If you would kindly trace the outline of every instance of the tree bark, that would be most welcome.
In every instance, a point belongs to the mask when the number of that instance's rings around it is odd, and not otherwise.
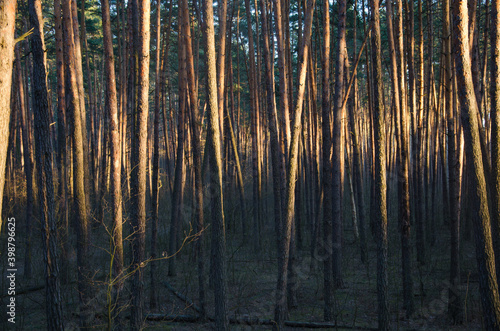
[[[467,2],[463,0],[452,0],[453,17],[454,48],[457,77],[458,95],[461,107],[461,117],[464,133],[465,149],[472,181],[473,193],[470,197],[472,201],[472,218],[475,237],[476,255],[479,272],[479,286],[486,330],[496,330],[500,328],[500,302],[495,267],[491,230],[490,213],[488,203],[487,189],[480,142],[479,125],[477,121],[478,109],[472,78],[468,31],[468,15]]]
[[[134,51],[137,62],[136,78],[137,94],[136,106],[134,110],[134,133],[132,153],[131,192],[132,199],[131,221],[133,229],[132,241],[134,277],[132,283],[132,295],[131,328],[140,329],[143,322],[143,297],[144,291],[143,278],[143,264],[145,256],[146,199],[146,179],[147,145],[148,100],[149,88],[149,67],[150,59],[149,55],[150,39],[150,0],[134,0],[136,19],[134,26],[135,37],[134,42]]]
[[[493,1],[491,8],[491,71],[490,95],[491,105],[491,148],[492,170],[491,190],[492,194],[492,214],[493,245],[495,252],[495,261],[497,278],[497,282],[500,282],[500,16],[500,1]]]
[[[222,176],[222,163],[220,142],[221,143],[219,127],[217,91],[216,62],[215,47],[213,5],[213,0],[205,0],[203,7],[205,16],[204,35],[206,42],[206,62],[208,69],[207,73],[208,101],[208,118],[207,129],[208,141],[207,141],[210,160],[210,187],[209,191],[211,195],[212,243],[215,255],[213,260],[215,272],[214,283],[215,324],[217,330],[227,330],[229,327],[226,303],[226,260],[225,231],[223,207]]]
[[[387,188],[386,179],[386,155],[385,140],[386,136],[385,127],[385,114],[383,102],[383,87],[381,57],[380,17],[378,0],[370,0],[370,5],[373,22],[372,49],[372,56],[374,84],[374,93],[373,97],[374,105],[373,109],[375,152],[375,187],[374,206],[376,206],[374,213],[376,228],[377,258],[377,288],[378,310],[378,330],[390,330],[390,324],[388,306],[387,269],[387,207],[386,192]]]
[[[113,51],[112,36],[110,20],[110,9],[109,0],[102,0],[102,16],[105,65],[106,81],[106,106],[108,113],[109,119],[111,166],[110,179],[111,177],[112,222],[113,226],[111,242],[113,263],[113,278],[122,277],[124,259],[123,254],[122,229],[122,203],[121,180],[121,148],[120,123],[118,113],[115,67],[115,60]],[[123,284],[117,282],[116,287],[119,292]]]
[[[159,139],[160,109],[161,81],[160,71],[161,57],[161,2],[158,0],[156,2],[156,20],[155,43],[156,50],[155,57],[155,83],[154,106],[153,142],[152,186],[151,189],[152,193],[151,200],[152,219],[151,226],[151,256],[152,260],[150,264],[150,277],[151,281],[150,294],[150,309],[156,309],[157,305],[157,267],[155,259],[157,258],[158,222],[159,185]]]
[[[40,212],[42,228],[42,237],[45,267],[46,300],[47,330],[64,330],[60,285],[57,245],[57,225],[55,213],[54,191],[52,169],[52,141],[46,138],[50,136],[50,115],[47,91],[45,45],[44,41],[42,9],[40,0],[32,0],[28,1],[30,22],[34,30],[31,38],[31,48],[33,56],[33,93],[32,97],[33,101],[36,161],[37,165],[38,196],[40,204]]]
[[[77,227],[77,251],[78,277],[78,286],[80,305],[80,327],[84,329],[90,328],[91,323],[90,316],[90,309],[89,305],[90,301],[89,268],[89,233],[87,216],[84,174],[85,170],[83,143],[83,130],[81,110],[80,96],[77,79],[77,75],[75,55],[75,46],[73,34],[73,26],[71,10],[72,4],[72,0],[63,0],[64,31],[65,45],[64,52],[67,80],[68,110],[71,115],[72,127],[73,161],[73,211],[74,223]]]
[[[332,312],[333,307],[332,296],[332,251],[330,243],[332,239],[333,206],[332,173],[331,153],[332,149],[331,132],[331,105],[330,96],[331,92],[330,87],[330,25],[329,0],[323,0],[323,47],[322,54],[323,58],[322,67],[323,74],[322,99],[322,127],[323,141],[322,152],[323,174],[322,179],[324,195],[323,206],[323,247],[325,256],[323,261],[324,285],[324,321],[331,321],[333,317]]]
[[[5,173],[7,154],[10,119],[11,108],[10,107],[10,94],[12,82],[12,72],[14,56],[14,33],[15,27],[16,5],[17,1],[7,0],[0,0],[0,92],[0,126],[0,213],[0,217],[2,210],[3,194],[5,182]],[[2,218],[0,221],[0,232],[2,228]]]
[[[295,114],[292,136],[290,146],[290,151],[287,170],[286,187],[286,200],[283,223],[280,238],[280,242],[278,254],[278,277],[276,294],[275,315],[275,319],[276,323],[273,327],[274,330],[283,329],[286,312],[287,297],[286,296],[289,254],[289,250],[292,232],[293,220],[295,212],[295,193],[296,179],[298,164],[298,150],[301,128],[303,104],[305,92],[308,59],[312,28],[312,24],[315,2],[310,0],[307,8],[304,35],[301,46],[301,56],[299,68],[298,85],[299,86],[294,114]]]
[[[333,152],[332,159],[333,181],[333,191],[332,195],[333,207],[332,234],[332,258],[333,284],[335,288],[343,288],[342,269],[342,225],[344,177],[344,157],[345,159],[344,146],[343,131],[345,112],[345,106],[343,105],[344,81],[344,73],[346,49],[346,0],[342,0],[338,2],[339,6],[339,18],[337,32],[337,55],[335,84],[333,130]]]

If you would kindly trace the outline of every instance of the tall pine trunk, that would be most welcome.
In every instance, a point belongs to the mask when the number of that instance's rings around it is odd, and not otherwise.
[[[381,45],[379,0],[370,0],[370,6],[373,22],[372,49],[372,59],[374,83],[374,87],[373,102],[374,102],[373,113],[375,164],[375,193],[373,206],[376,206],[374,214],[376,229],[377,259],[377,288],[378,310],[378,330],[390,330],[388,303],[387,272],[387,204],[386,193],[387,189],[386,176],[386,155],[385,140],[386,136],[385,127],[385,111],[383,101],[383,89],[381,55]]]
[[[136,106],[134,110],[134,123],[132,155],[131,190],[132,203],[131,210],[131,221],[133,229],[132,242],[134,276],[132,282],[132,293],[131,328],[140,329],[143,322],[143,301],[144,289],[143,264],[145,257],[146,199],[147,132],[149,81],[149,67],[150,59],[149,55],[150,39],[150,0],[135,0],[135,14],[137,18],[134,22],[134,52],[137,60],[136,79],[137,93]]]
[[[15,27],[16,5],[17,1],[11,0],[0,0],[0,78],[0,91],[5,91],[0,94],[0,182],[0,196],[3,197],[4,186],[5,182],[5,171],[6,163],[9,132],[10,116],[11,111],[10,104],[12,77],[12,72],[14,56],[14,33]],[[0,215],[1,217],[3,199],[0,197]],[[2,228],[2,219],[0,216],[0,232]]]
[[[303,105],[305,93],[307,71],[307,67],[312,29],[312,25],[315,2],[311,1],[308,5],[306,12],[306,22],[301,47],[301,56],[299,68],[298,83],[299,87],[295,109],[295,115],[291,140],[287,171],[286,184],[286,201],[283,222],[280,237],[280,241],[278,255],[278,277],[276,293],[275,316],[276,324],[272,325],[274,330],[283,329],[286,312],[287,297],[286,295],[290,244],[292,233],[293,222],[295,214],[295,192],[299,153],[298,150],[301,129]]]
[[[33,103],[36,159],[37,169],[38,195],[42,228],[42,243],[44,254],[45,269],[47,328],[51,330],[64,330],[60,285],[60,279],[58,261],[57,224],[55,214],[54,190],[52,168],[52,141],[46,138],[50,136],[50,114],[48,100],[46,72],[45,63],[46,63],[41,0],[31,0],[28,2],[30,22],[33,29],[33,36],[31,36],[31,48],[33,55],[33,93],[32,97]]]
[[[67,80],[68,110],[71,115],[73,164],[73,212],[74,222],[77,228],[77,251],[78,277],[78,286],[80,305],[80,327],[84,329],[90,328],[91,324],[89,302],[90,304],[90,285],[88,280],[89,276],[89,233],[86,204],[85,171],[83,129],[82,121],[80,96],[77,76],[72,16],[72,0],[63,0],[64,33],[65,43],[64,51],[65,65]]]
[[[468,33],[468,15],[467,2],[463,0],[452,0],[453,15],[453,41],[457,79],[457,90],[461,108],[461,117],[464,134],[465,148],[474,193],[470,195],[472,209],[471,213],[475,237],[476,255],[479,272],[479,287],[485,325],[486,330],[498,330],[500,326],[500,302],[495,267],[491,230],[491,224],[484,165],[481,148],[478,118],[478,109],[472,77],[470,53],[468,44],[469,40]]]
[[[226,293],[226,257],[225,232],[223,206],[221,142],[219,125],[217,91],[215,40],[213,6],[213,0],[206,0],[203,5],[203,11],[205,15],[205,24],[203,28],[206,45],[206,53],[208,98],[208,121],[207,125],[208,145],[208,156],[210,159],[210,182],[209,189],[211,201],[211,224],[213,252],[214,252],[213,265],[215,271],[213,280],[214,288],[215,322],[216,329],[223,331],[229,329],[229,324],[227,312]]]

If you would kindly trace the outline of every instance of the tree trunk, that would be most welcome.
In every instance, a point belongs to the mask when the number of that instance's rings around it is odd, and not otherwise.
[[[47,329],[52,330],[64,330],[60,285],[57,245],[57,224],[55,214],[54,189],[52,171],[52,145],[51,140],[46,138],[50,136],[50,115],[48,101],[45,63],[46,61],[41,0],[29,0],[29,9],[30,23],[34,30],[31,38],[31,48],[33,56],[33,103],[35,138],[38,190],[38,196],[40,204],[40,212],[42,228],[42,237],[45,267],[46,299]]]
[[[388,18],[387,22],[389,37],[389,42],[391,58],[391,76],[393,92],[394,106],[394,113],[398,122],[396,123],[398,144],[398,155],[397,159],[398,167],[398,193],[399,211],[398,222],[401,235],[402,253],[402,268],[404,304],[406,311],[406,316],[409,318],[413,312],[413,286],[411,266],[410,219],[409,172],[408,145],[406,123],[406,106],[403,95],[405,94],[404,82],[404,78],[399,78],[398,74],[402,72],[403,68],[398,71],[396,52],[396,45],[393,31],[392,16],[392,2],[388,0],[387,5]],[[398,43],[402,43],[402,30],[398,30]],[[398,11],[402,6],[400,1],[398,5]]]
[[[151,281],[150,294],[150,310],[156,309],[157,305],[157,267],[155,259],[157,258],[158,222],[159,185],[159,139],[160,109],[161,79],[160,75],[161,53],[161,45],[160,41],[161,35],[161,2],[158,0],[156,2],[156,22],[155,45],[156,49],[155,58],[155,86],[154,103],[153,146],[152,182],[151,192],[152,190],[151,203],[152,216],[151,229],[151,253],[150,277]]]
[[[223,207],[222,176],[221,139],[220,140],[217,92],[216,62],[215,47],[213,5],[213,0],[206,0],[203,6],[203,10],[205,15],[204,36],[206,43],[206,62],[208,69],[207,73],[208,101],[208,118],[207,129],[208,141],[207,141],[210,160],[210,182],[209,191],[211,195],[212,244],[214,247],[214,257],[213,261],[215,272],[214,283],[215,325],[217,330],[225,331],[229,328],[228,318],[226,304],[226,258],[225,231]]]
[[[385,114],[383,102],[383,87],[381,57],[381,48],[379,0],[370,0],[370,5],[373,22],[372,49],[372,61],[373,65],[374,89],[373,101],[374,101],[373,115],[375,150],[375,188],[374,205],[377,208],[373,211],[375,214],[377,253],[377,286],[378,308],[378,330],[390,330],[388,303],[387,272],[387,212],[386,189],[386,155],[385,140],[386,136],[385,129]]]
[[[500,184],[500,93],[500,5],[500,1],[493,1],[491,9],[491,82],[490,90],[491,110],[491,148],[492,170],[491,190],[492,194],[492,217],[493,242],[495,253],[495,261],[497,278],[497,282],[500,282]]]
[[[467,2],[463,0],[452,0],[453,16],[454,47],[458,92],[461,108],[461,117],[464,133],[465,149],[475,194],[471,194],[472,206],[472,218],[474,229],[477,261],[479,272],[479,286],[486,330],[496,330],[500,328],[500,302],[495,267],[494,256],[490,224],[490,216],[484,167],[480,143],[479,126],[477,120],[478,108],[472,78],[470,54],[468,44],[468,15]]]
[[[344,149],[343,128],[344,124],[345,108],[343,104],[344,82],[344,75],[346,39],[346,0],[342,0],[338,2],[339,6],[339,17],[337,33],[337,55],[335,84],[333,130],[333,152],[332,159],[333,181],[333,191],[332,195],[333,207],[332,238],[332,265],[334,288],[343,288],[342,269],[342,225],[344,178],[344,160],[345,156]]]
[[[111,242],[113,263],[113,280],[122,276],[124,259],[123,254],[122,229],[122,203],[121,180],[121,148],[120,123],[118,113],[115,68],[115,62],[113,50],[111,26],[110,21],[110,9],[109,0],[103,0],[101,5],[102,9],[103,34],[106,82],[106,107],[108,111],[109,121],[110,140],[111,168],[110,172],[111,184],[112,226],[113,226]],[[116,285],[117,291],[120,291],[123,283],[119,281]]]
[[[459,202],[460,198],[460,166],[458,156],[457,141],[457,137],[460,127],[456,120],[453,104],[453,87],[454,77],[452,72],[453,68],[451,49],[450,0],[446,0],[443,4],[443,20],[444,24],[443,28],[444,56],[444,98],[445,96],[444,110],[447,121],[448,159],[449,185],[449,195],[450,211],[449,216],[451,257],[450,258],[450,282],[452,286],[449,291],[449,297],[448,312],[453,321],[460,324],[463,318],[462,313],[462,300],[455,295],[460,293],[459,289],[460,281],[459,234],[460,236],[460,206]]]
[[[137,100],[134,112],[134,134],[132,151],[131,194],[132,199],[131,221],[133,229],[132,241],[134,277],[132,283],[132,294],[131,327],[139,330],[143,322],[143,297],[144,291],[143,278],[143,264],[145,257],[146,197],[147,128],[148,114],[149,75],[150,19],[150,0],[136,0],[132,2],[135,6],[136,22],[134,19],[134,51],[138,66],[136,72]]]
[[[181,1],[181,10],[183,43],[186,50],[187,81],[188,95],[190,102],[190,112],[188,112],[190,121],[190,127],[194,168],[195,183],[194,187],[195,191],[195,209],[196,231],[201,232],[196,242],[196,253],[198,261],[198,274],[199,298],[201,310],[201,314],[205,315],[205,285],[203,245],[204,231],[203,188],[201,162],[200,119],[198,107],[198,100],[196,76],[192,46],[192,42],[188,4],[187,0]]]
[[[331,321],[333,317],[332,312],[333,307],[332,296],[332,251],[330,242],[332,238],[333,206],[332,173],[331,152],[332,148],[331,133],[331,127],[330,74],[330,17],[329,0],[323,0],[323,41],[324,39],[322,54],[323,58],[322,67],[323,72],[322,91],[322,125],[323,143],[322,150],[323,174],[322,179],[324,195],[323,206],[323,247],[325,256],[323,261],[324,285],[324,321]]]
[[[68,110],[71,115],[72,127],[73,161],[73,204],[74,223],[77,227],[77,251],[78,277],[78,287],[80,303],[80,327],[84,329],[90,328],[91,325],[89,305],[90,301],[90,287],[88,279],[89,275],[89,240],[84,175],[85,169],[83,143],[83,129],[80,102],[80,95],[78,87],[75,54],[75,46],[73,34],[73,25],[71,12],[72,0],[63,0],[63,7],[65,47],[64,52],[67,80]]]
[[[3,193],[5,181],[5,171],[7,155],[8,142],[10,118],[10,95],[12,80],[12,72],[14,56],[14,38],[16,7],[16,1],[10,0],[0,0],[0,87],[0,91],[4,91],[0,95],[0,184],[0,217],[2,211]],[[0,221],[0,232],[2,228],[2,218]]]
[[[287,297],[286,296],[289,254],[289,250],[292,232],[293,221],[295,212],[294,208],[296,179],[298,164],[298,150],[301,128],[303,104],[305,92],[308,59],[312,28],[312,24],[315,2],[311,1],[308,5],[306,15],[306,22],[304,31],[304,35],[301,46],[301,56],[299,68],[298,83],[299,87],[295,109],[295,115],[287,170],[286,191],[286,206],[280,238],[280,242],[278,254],[278,277],[276,294],[275,317],[276,324],[273,327],[274,330],[283,329],[286,312]]]
[[[271,4],[267,1],[261,0],[262,31],[264,36],[264,46],[263,51],[266,73],[265,78],[267,101],[268,127],[270,132],[271,157],[273,180],[275,235],[278,237],[280,233],[280,228],[282,221],[282,203],[281,188],[284,182],[283,165],[283,157],[279,143],[279,128],[275,97],[274,74],[274,68],[272,64],[272,57],[270,43],[270,30],[268,25],[267,8],[265,8]]]
[[[183,204],[184,184],[185,170],[184,172],[185,162],[185,126],[187,102],[188,97],[187,92],[186,47],[186,43],[181,41],[182,36],[180,36],[179,59],[179,103],[177,141],[177,153],[172,203],[172,216],[170,229],[169,254],[175,253],[178,248],[178,242],[179,224],[182,219],[182,215],[181,211]],[[173,276],[177,275],[175,256],[169,259],[168,275]]]
[[[24,168],[26,176],[26,226],[25,224],[26,234],[24,265],[25,269],[24,274],[27,279],[32,278],[31,261],[32,248],[31,250],[33,207],[34,200],[33,193],[34,188],[33,181],[34,170],[33,157],[33,143],[30,131],[33,125],[26,106],[23,76],[22,72],[19,46],[15,50],[16,63],[15,64],[16,79],[18,95],[18,110],[21,116],[22,135],[24,160]]]

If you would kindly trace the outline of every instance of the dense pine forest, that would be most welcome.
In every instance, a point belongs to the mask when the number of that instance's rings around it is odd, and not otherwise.
[[[0,0],[0,326],[6,330],[143,330],[303,330],[308,329],[401,330],[500,330],[500,0],[126,0]]]

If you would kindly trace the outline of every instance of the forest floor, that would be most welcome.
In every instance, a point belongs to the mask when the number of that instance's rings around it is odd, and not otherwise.
[[[434,247],[428,246],[426,265],[418,267],[413,263],[415,313],[408,320],[402,307],[403,302],[401,272],[400,241],[395,220],[389,219],[389,261],[388,265],[389,305],[392,328],[396,330],[480,330],[482,325],[475,254],[473,241],[462,241],[461,283],[460,290],[465,309],[464,324],[452,325],[447,317],[449,260],[448,228],[442,222],[436,226],[436,232],[440,234]],[[242,319],[246,318],[273,319],[277,266],[272,217],[263,226],[262,249],[259,255],[252,248],[252,235],[243,245],[241,235],[237,235],[240,226],[228,224],[227,237],[227,272],[229,317]],[[344,287],[334,291],[334,320],[340,329],[377,329],[376,259],[375,244],[367,226],[367,233],[369,252],[367,265],[360,262],[359,245],[354,239],[351,219],[346,216],[344,225],[343,268]],[[172,315],[197,315],[197,312],[173,294],[162,282],[167,281],[178,292],[198,304],[198,280],[193,243],[187,243],[177,257],[177,276],[167,277],[168,260],[159,261],[157,271],[159,308],[150,312]],[[309,249],[309,236],[304,235],[304,248],[298,251],[297,268],[297,307],[290,310],[288,320],[295,321],[323,322],[323,275],[321,262],[314,261],[312,270]],[[95,272],[92,304],[96,329],[104,329],[106,321],[107,276],[109,269],[109,238],[101,225],[92,230],[92,262]],[[36,289],[16,297],[16,323],[14,328],[5,321],[7,313],[1,312],[0,328],[8,330],[37,330],[46,328],[44,290]],[[41,247],[39,225],[34,224],[32,245],[33,278],[25,279],[22,263],[24,255],[23,234],[24,228],[18,227],[19,236],[17,250],[18,271],[16,287],[19,291],[44,285],[43,257]],[[78,329],[78,296],[76,280],[76,255],[74,251],[70,254],[70,282],[61,288],[66,330]],[[182,323],[161,321],[145,321],[145,330],[213,330],[213,322]],[[164,251],[167,247],[169,211],[170,207],[162,206],[160,210],[159,251]],[[272,328],[267,325],[231,325],[231,330],[268,330]],[[150,269],[147,265],[144,272],[145,301],[148,308],[150,290]],[[1,306],[7,307],[7,277],[2,276],[0,283],[2,289]],[[214,315],[212,290],[207,289],[206,298],[208,316]],[[205,274],[209,275],[209,240],[205,240]],[[0,257],[0,273],[6,276],[6,257],[3,248]],[[226,221],[231,223],[231,217],[238,213],[237,208],[227,205],[229,210]],[[18,224],[22,224],[24,211],[20,208]],[[5,234],[1,234],[0,244],[6,248]],[[130,256],[130,245],[125,243],[125,255]],[[299,330],[307,328],[290,328],[286,330]],[[185,231],[190,228],[185,222]],[[72,243],[76,242],[72,233]]]

